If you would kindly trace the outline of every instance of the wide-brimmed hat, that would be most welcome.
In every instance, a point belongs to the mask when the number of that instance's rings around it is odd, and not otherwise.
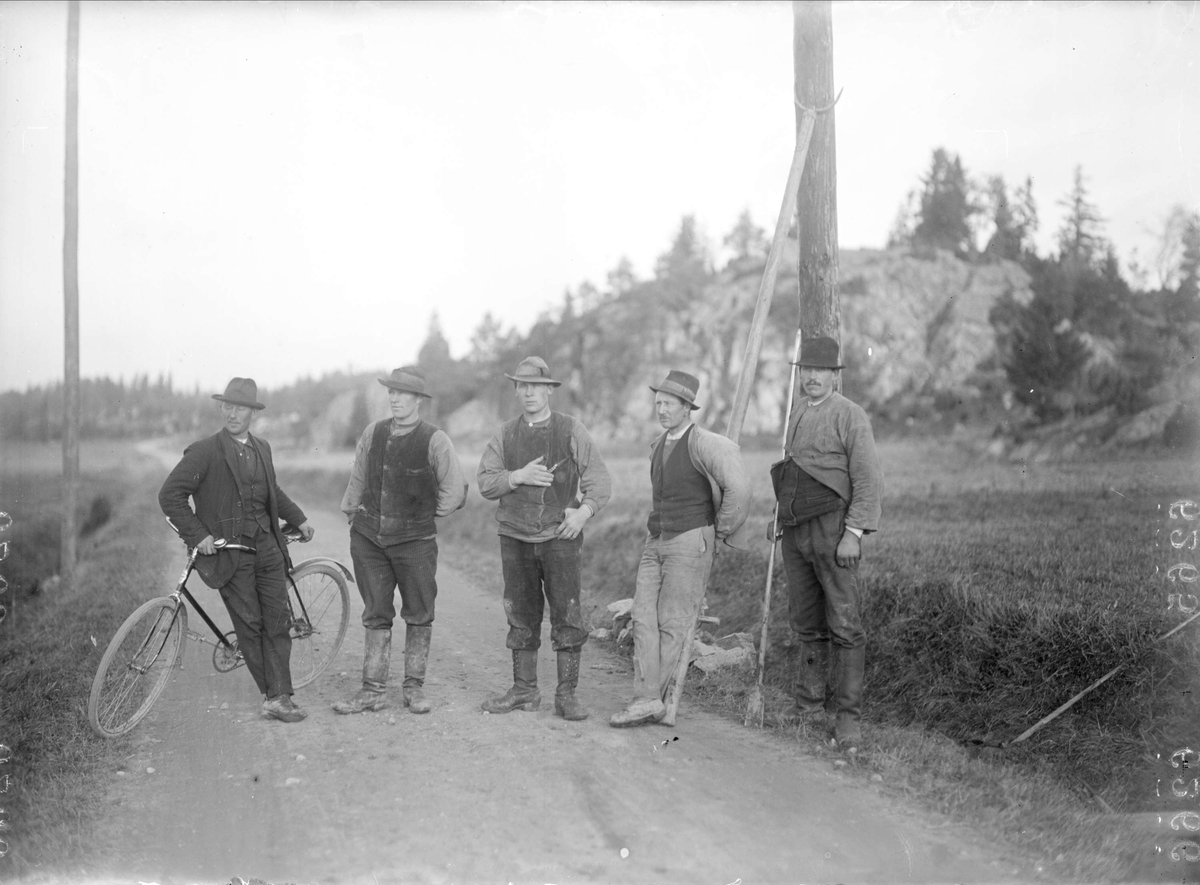
[[[223,394],[215,394],[211,397],[216,400],[240,406],[248,407],[257,410],[265,409],[265,405],[257,401],[257,386],[254,379],[235,377],[228,384]]]
[[[652,391],[670,394],[680,398],[689,406],[689,410],[696,410],[700,408],[695,402],[696,395],[698,391],[699,381],[696,377],[684,372],[676,370],[670,370],[664,380],[657,386],[649,386]]]
[[[838,369],[845,368],[839,361],[839,343],[831,337],[815,337],[802,341],[799,360],[791,364],[803,367]]]
[[[514,374],[505,373],[505,377],[515,382],[524,383],[539,383],[557,387],[561,385],[561,381],[553,380],[547,364],[542,358],[535,356],[530,356],[521,361]]]
[[[423,370],[416,366],[405,366],[393,370],[388,378],[378,378],[379,383],[388,388],[399,391],[413,393],[426,398],[433,398],[426,390],[426,379]]]

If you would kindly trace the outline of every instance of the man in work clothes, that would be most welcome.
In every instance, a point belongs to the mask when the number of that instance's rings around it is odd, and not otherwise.
[[[800,643],[800,668],[793,706],[783,714],[797,716],[822,712],[831,643],[835,662],[835,742],[844,749],[855,752],[861,739],[860,722],[866,638],[861,622],[861,596],[857,573],[863,535],[879,529],[882,478],[870,423],[862,408],[832,390],[840,368],[838,343],[828,336],[804,340],[798,362],[802,395],[788,424],[786,449],[788,457],[772,467],[772,479],[779,506],[778,519],[782,529],[782,553],[787,575],[791,625]]]
[[[690,420],[700,382],[692,375],[673,369],[653,391],[657,417],[665,432],[652,443],[650,465],[653,508],[647,522],[648,534],[639,566],[632,615],[634,646],[634,686],[632,703],[609,719],[613,727],[632,726],[661,719],[666,711],[663,700],[674,673],[689,629],[698,616],[717,542],[741,547],[751,499],[750,483],[741,459],[739,447],[726,437],[698,428]]]
[[[350,479],[340,507],[350,520],[351,555],[357,584],[364,603],[365,650],[362,687],[349,699],[333,703],[334,711],[345,714],[384,709],[390,661],[391,633],[395,616],[394,593],[399,587],[402,617],[406,625],[403,703],[413,713],[427,713],[432,707],[423,692],[437,590],[437,551],[435,518],[447,516],[463,506],[468,487],[451,441],[443,431],[419,418],[422,401],[428,397],[425,374],[415,365],[395,369],[388,378],[376,379],[387,388],[392,417],[369,424],[358,441]]]
[[[292,701],[290,615],[286,582],[291,563],[279,526],[280,517],[298,528],[307,541],[315,534],[301,509],[278,487],[269,443],[249,433],[256,412],[266,407],[258,401],[255,380],[234,377],[223,393],[212,397],[220,401],[224,429],[190,445],[159,491],[159,506],[186,543],[199,551],[195,569],[208,586],[219,590],[234,627],[239,652],[264,699],[261,715],[287,722],[301,721],[307,714]],[[255,550],[218,549],[213,545],[217,538],[239,543]],[[189,495],[196,508],[189,506]]]
[[[541,702],[537,686],[537,660],[545,602],[549,603],[552,645],[557,653],[558,683],[555,699],[555,712],[567,720],[584,720],[590,714],[575,697],[581,650],[588,637],[580,606],[580,576],[583,526],[610,498],[610,476],[585,427],[576,418],[551,410],[548,399],[560,382],[552,379],[548,366],[540,357],[528,357],[511,376],[522,414],[506,423],[490,441],[480,461],[477,480],[483,498],[499,501],[496,517],[499,524],[504,582],[504,606],[510,627],[506,643],[513,653],[514,684],[505,694],[487,699],[481,708],[490,713],[506,713],[515,709],[536,710]]]

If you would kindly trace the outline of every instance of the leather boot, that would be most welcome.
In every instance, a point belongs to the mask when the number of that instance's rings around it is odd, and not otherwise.
[[[589,712],[575,697],[575,691],[577,687],[581,654],[579,649],[557,651],[557,662],[558,682],[555,698],[555,712],[566,720],[577,721],[588,719]]]
[[[362,687],[350,698],[333,704],[334,711],[341,714],[359,713],[368,710],[380,710],[386,707],[386,686],[390,663],[391,629],[366,629]]]
[[[403,703],[414,713],[428,713],[432,706],[423,694],[423,686],[432,630],[432,625],[406,625],[405,661],[405,676],[403,686]]]
[[[857,752],[861,739],[861,704],[865,662],[865,647],[847,649],[838,647],[834,650],[837,666],[837,677],[836,691],[837,709],[834,733],[835,742],[839,748],[851,753]]]
[[[540,694],[537,688],[537,649],[528,650],[514,649],[512,653],[513,661],[514,684],[505,694],[492,697],[484,701],[480,707],[487,713],[506,713],[516,710],[536,711],[540,704]]]

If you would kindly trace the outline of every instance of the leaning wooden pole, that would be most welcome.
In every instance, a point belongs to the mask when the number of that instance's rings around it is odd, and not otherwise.
[[[63,479],[60,563],[60,576],[68,589],[75,585],[77,550],[77,507],[80,477],[79,461],[80,405],[78,270],[78,155],[79,41],[80,6],[78,0],[68,0],[66,78],[63,263],[64,297],[64,385],[62,445],[63,449]]]

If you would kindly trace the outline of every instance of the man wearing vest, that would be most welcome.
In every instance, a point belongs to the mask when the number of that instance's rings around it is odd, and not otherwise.
[[[634,646],[634,682],[632,703],[609,719],[613,727],[633,726],[661,719],[666,711],[664,700],[691,624],[697,617],[717,543],[744,547],[746,522],[751,502],[750,484],[737,445],[725,437],[696,427],[691,420],[700,381],[690,374],[672,370],[653,391],[657,418],[665,431],[651,445],[650,469],[653,507],[647,523],[648,533],[638,571],[632,614]]]
[[[293,702],[290,668],[291,616],[286,583],[291,564],[279,524],[280,517],[297,527],[307,541],[315,534],[302,511],[278,486],[269,443],[249,433],[256,412],[266,407],[258,399],[256,382],[249,378],[232,378],[224,393],[212,396],[220,402],[224,428],[216,434],[189,445],[159,491],[160,508],[188,546],[198,550],[196,570],[207,585],[218,590],[229,613],[237,638],[238,649],[259,691],[265,696],[261,715],[287,722],[301,721],[307,714]],[[214,547],[217,538],[248,546],[254,552]]]
[[[435,609],[437,555],[435,518],[447,516],[464,505],[467,487],[458,457],[446,433],[419,418],[420,403],[428,397],[425,374],[415,365],[395,369],[388,378],[376,379],[388,389],[392,418],[368,424],[357,445],[351,476],[341,506],[351,524],[351,554],[356,580],[364,605],[365,649],[362,686],[351,698],[333,704],[334,711],[345,714],[384,709],[390,661],[391,631],[395,616],[394,595],[398,586],[402,604],[401,616],[406,625],[403,703],[412,713],[426,713],[432,708],[423,691]]]
[[[800,667],[793,705],[781,714],[782,719],[823,712],[831,643],[834,658],[835,744],[849,752],[855,752],[861,740],[860,724],[866,638],[861,621],[861,595],[856,571],[861,557],[861,536],[878,530],[881,511],[882,477],[869,419],[862,408],[832,390],[841,366],[837,340],[818,336],[803,342],[798,364],[803,395],[793,410],[786,437],[787,457],[771,469],[782,533],[782,554],[787,575],[791,626],[800,644]]]
[[[582,647],[588,637],[580,606],[580,567],[584,525],[610,498],[610,476],[585,427],[576,418],[551,410],[548,397],[561,382],[552,379],[548,366],[540,357],[528,357],[511,376],[522,414],[503,425],[487,446],[479,466],[477,480],[483,498],[499,501],[496,517],[499,525],[504,583],[504,606],[510,628],[506,643],[513,656],[514,684],[506,693],[484,701],[481,708],[490,713],[506,713],[516,709],[536,710],[541,702],[537,686],[537,662],[545,603],[549,603],[552,645],[557,653],[558,682],[554,711],[567,720],[584,720],[590,714],[575,697]]]

